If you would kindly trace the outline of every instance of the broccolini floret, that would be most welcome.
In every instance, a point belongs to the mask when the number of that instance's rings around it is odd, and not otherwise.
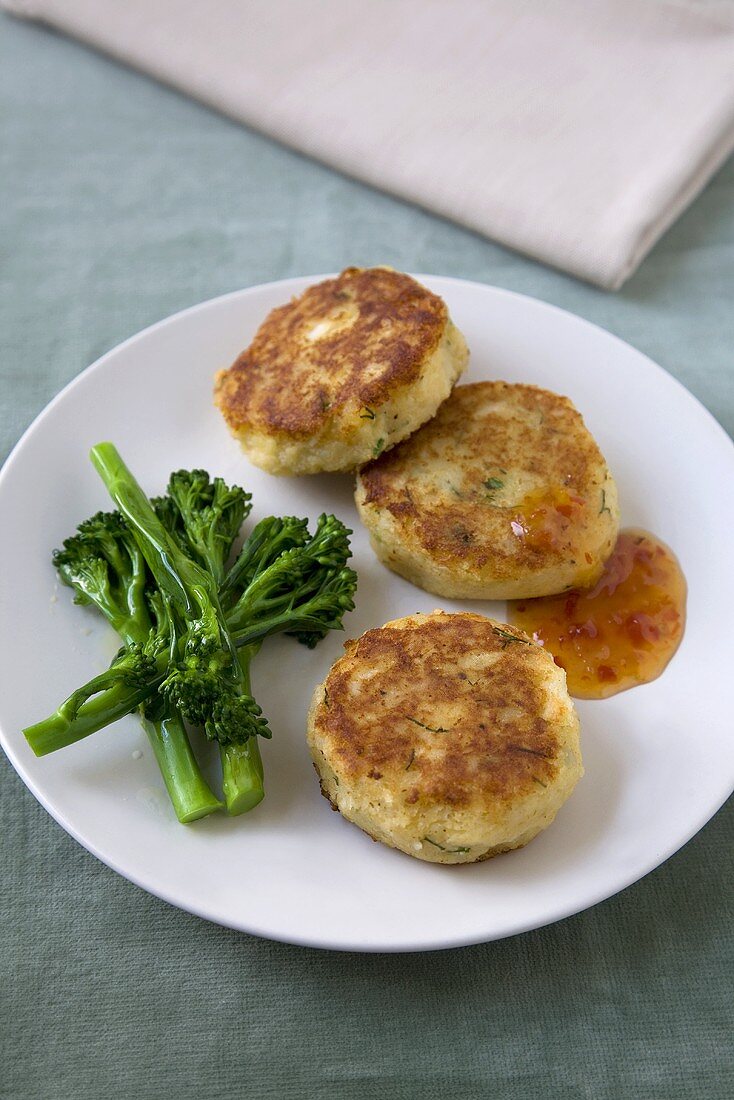
[[[151,628],[145,594],[148,573],[144,559],[136,542],[119,512],[99,512],[80,524],[74,536],[65,540],[61,549],[54,552],[53,563],[62,581],[74,589],[76,602],[80,604],[92,604],[104,615],[126,642],[144,643]]]
[[[248,543],[259,535],[257,527],[245,543],[232,571],[237,570],[240,558],[246,557],[250,564],[246,576],[252,578],[227,613],[228,622],[239,644],[248,645],[271,634],[283,632],[296,636],[298,640],[312,648],[330,629],[341,629],[343,615],[354,608],[353,597],[357,581],[356,574],[345,565],[350,556],[349,531],[335,516],[322,515],[318,521],[316,532],[302,544],[283,551],[274,558],[269,552],[269,541],[264,541],[254,559]]]
[[[152,501],[153,507],[164,526],[175,538],[184,551],[210,573],[218,588],[222,583],[230,552],[244,520],[251,510],[251,495],[237,486],[230,487],[219,477],[211,479],[206,471],[198,470],[180,470],[171,474],[165,497]]]

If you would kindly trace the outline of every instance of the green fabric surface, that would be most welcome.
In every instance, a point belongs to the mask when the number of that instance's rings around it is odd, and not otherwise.
[[[95,1100],[107,1096],[138,1098],[391,1098],[661,1100],[734,1096],[731,1003],[732,956],[731,804],[666,865],[617,897],[559,924],[498,943],[431,954],[375,956],[322,952],[275,944],[210,925],[143,893],[85,852],[38,805],[3,757],[0,790],[0,963],[0,1097],[10,1100]],[[731,432],[734,427],[734,164],[727,165],[617,296],[593,289],[324,169],[46,30],[0,18],[0,280],[0,458],[58,389],[101,353],[153,321],[208,297],[265,280],[373,263],[477,279],[540,297],[598,323],[645,351],[688,386]],[[727,645],[731,624],[721,623],[714,642]]]

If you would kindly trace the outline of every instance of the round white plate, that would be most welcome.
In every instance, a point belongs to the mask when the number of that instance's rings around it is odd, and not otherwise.
[[[579,702],[586,775],[552,826],[524,849],[478,865],[444,867],[425,864],[375,843],[329,808],[320,794],[303,735],[311,690],[341,651],[344,635],[333,633],[312,653],[287,637],[269,641],[253,665],[254,691],[274,729],[273,741],[263,745],[268,796],[253,813],[233,820],[219,814],[184,828],[176,822],[143,732],[133,716],[47,758],[35,759],[20,733],[106,663],[116,648],[114,636],[92,611],[72,605],[70,590],[57,587],[49,555],[83,518],[109,502],[86,454],[98,440],[113,440],[149,494],[161,492],[171,469],[200,466],[247,487],[254,495],[253,515],[335,512],[354,528],[354,563],[360,578],[356,610],[346,621],[346,637],[418,610],[471,608],[502,618],[504,605],[442,601],[393,576],[375,560],[354,511],[350,475],[278,480],[247,464],[211,403],[212,374],[235,359],[267,312],[315,280],[299,279],[253,288],[210,301],[159,323],[107,354],[57,396],[24,435],[0,475],[0,647],[4,686],[0,703],[1,741],[12,763],[35,796],[73,837],[120,874],[174,905],[233,928],[297,944],[366,951],[418,950],[482,942],[542,926],[605,899],[652,870],[688,840],[716,811],[734,787],[734,741],[731,736],[729,624],[734,620],[732,517],[734,513],[734,451],[722,429],[683,387],[636,350],[580,319],[540,302],[488,286],[429,276],[423,280],[444,298],[471,346],[471,366],[463,381],[492,378],[534,383],[571,396],[599,443],[619,484],[623,524],[649,528],[676,550],[689,583],[688,625],[681,647],[661,679],[603,702]]]

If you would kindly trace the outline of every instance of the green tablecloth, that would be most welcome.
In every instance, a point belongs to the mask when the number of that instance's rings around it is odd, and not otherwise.
[[[616,898],[552,927],[495,944],[425,955],[367,956],[321,952],[274,944],[215,927],[150,897],[98,862],[60,829],[31,796],[3,758],[0,792],[2,868],[0,947],[0,1097],[16,1100],[95,1100],[108,1095],[127,1098],[373,1098],[591,1098],[722,1098],[734,1095],[731,1030],[732,892],[727,884],[734,819],[730,806],[663,867]],[[0,458],[59,387],[107,349],[156,319],[213,295],[270,279],[372,263],[473,278],[538,296],[589,318],[641,348],[683,381],[731,431],[734,426],[734,164],[726,166],[621,293],[611,296],[532,263],[444,222],[333,174],[64,39],[0,18],[2,291],[0,298],[1,393]],[[721,623],[722,644],[727,644],[732,624]]]

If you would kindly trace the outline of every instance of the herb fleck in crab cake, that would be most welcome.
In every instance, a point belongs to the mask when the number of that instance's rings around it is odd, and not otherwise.
[[[564,672],[556,666],[551,655],[521,631],[476,614],[435,612],[395,620],[346,644],[346,651],[314,693],[308,720],[308,741],[324,795],[343,815],[375,839],[415,857],[435,863],[469,863],[522,846],[550,824],[583,773],[576,711],[567,691]]]
[[[270,312],[251,343],[230,368],[218,373],[214,399],[247,456],[257,465],[275,474],[300,474],[354,469],[411,434],[435,413],[466,366],[468,353],[464,339],[452,322],[442,299],[405,274],[381,267],[370,269],[348,268],[337,277],[313,286],[289,303]]]
[[[570,400],[537,387],[497,381],[458,386],[430,422],[388,454],[360,469],[355,500],[376,554],[389,568],[426,590],[452,598],[510,599],[547,595],[595,583],[615,544],[619,517],[616,486],[597,445]]]

